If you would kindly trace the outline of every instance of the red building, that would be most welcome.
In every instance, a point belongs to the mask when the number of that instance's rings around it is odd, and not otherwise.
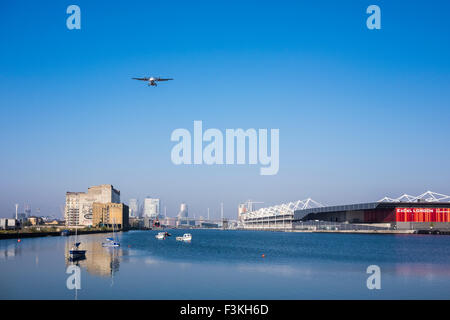
[[[450,229],[450,202],[427,202],[423,201],[411,202],[380,202],[324,207],[294,211],[294,221],[304,221],[313,220],[337,222],[360,223],[388,223],[397,225],[400,228],[411,228],[413,229],[426,228],[432,225],[445,229]]]

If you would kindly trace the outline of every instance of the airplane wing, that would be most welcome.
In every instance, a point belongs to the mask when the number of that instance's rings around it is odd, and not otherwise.
[[[144,81],[148,81],[150,79],[148,78],[132,78],[132,79]]]
[[[166,81],[173,80],[173,78],[157,78],[156,81]]]

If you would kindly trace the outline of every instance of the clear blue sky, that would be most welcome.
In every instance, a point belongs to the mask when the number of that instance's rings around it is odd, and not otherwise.
[[[450,194],[450,126],[450,26],[448,22],[449,1],[138,1],[3,1],[0,5],[0,132],[1,136],[0,189],[0,216],[11,216],[15,203],[41,209],[41,214],[59,214],[67,191],[84,191],[91,185],[110,183],[120,190],[125,203],[132,197],[142,198],[148,195],[161,198],[170,215],[176,215],[181,201],[188,202],[191,214],[206,214],[207,206],[218,217],[220,201],[224,202],[226,216],[235,217],[238,203],[249,198],[269,205],[311,197],[325,205],[377,200],[385,195],[397,196],[404,192],[418,194],[429,189]],[[203,120],[204,128],[280,128],[280,170],[276,176],[259,176],[259,166],[174,166],[170,159],[170,134],[176,127],[192,130],[193,120]],[[366,9],[372,3],[381,7],[382,30],[366,29]],[[81,30],[67,30],[66,9],[72,3],[81,7]],[[129,78],[148,75],[170,76],[176,80],[153,88]]]

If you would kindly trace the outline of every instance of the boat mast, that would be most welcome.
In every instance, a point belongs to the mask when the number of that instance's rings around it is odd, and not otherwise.
[[[115,223],[115,219],[113,217],[113,239],[115,243],[116,240],[115,235],[115,231],[114,227]]]

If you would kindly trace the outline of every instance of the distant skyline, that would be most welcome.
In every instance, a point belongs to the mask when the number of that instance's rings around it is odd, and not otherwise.
[[[11,217],[15,212],[15,204],[30,204],[33,214],[38,207],[41,215],[59,215],[67,191],[85,191],[90,185],[111,184],[121,191],[121,201],[127,203],[131,197],[141,200],[149,195],[160,199],[169,216],[176,216],[183,201],[189,206],[189,215],[206,216],[208,206],[212,217],[220,217],[220,202],[224,203],[224,217],[236,218],[238,204],[248,199],[263,201],[265,206],[309,198],[327,205],[377,201],[385,196],[396,197],[404,193],[417,195],[429,190],[449,195],[450,131],[450,28],[447,22],[449,1],[370,1],[206,1],[137,1],[130,3],[82,0],[73,3],[54,1],[24,3],[2,2],[0,14],[0,36],[4,45],[0,53],[0,133],[1,137],[0,194],[0,217]],[[178,128],[193,129],[193,120],[201,120],[205,129],[250,128],[278,128],[280,133],[279,172],[273,176],[259,176],[259,166],[245,165],[240,166],[174,165],[171,161],[171,132]],[[82,30],[67,30],[66,9],[72,3],[81,7]],[[381,7],[382,30],[368,30],[366,8],[373,3]],[[154,88],[130,78],[151,75],[175,78]]]

